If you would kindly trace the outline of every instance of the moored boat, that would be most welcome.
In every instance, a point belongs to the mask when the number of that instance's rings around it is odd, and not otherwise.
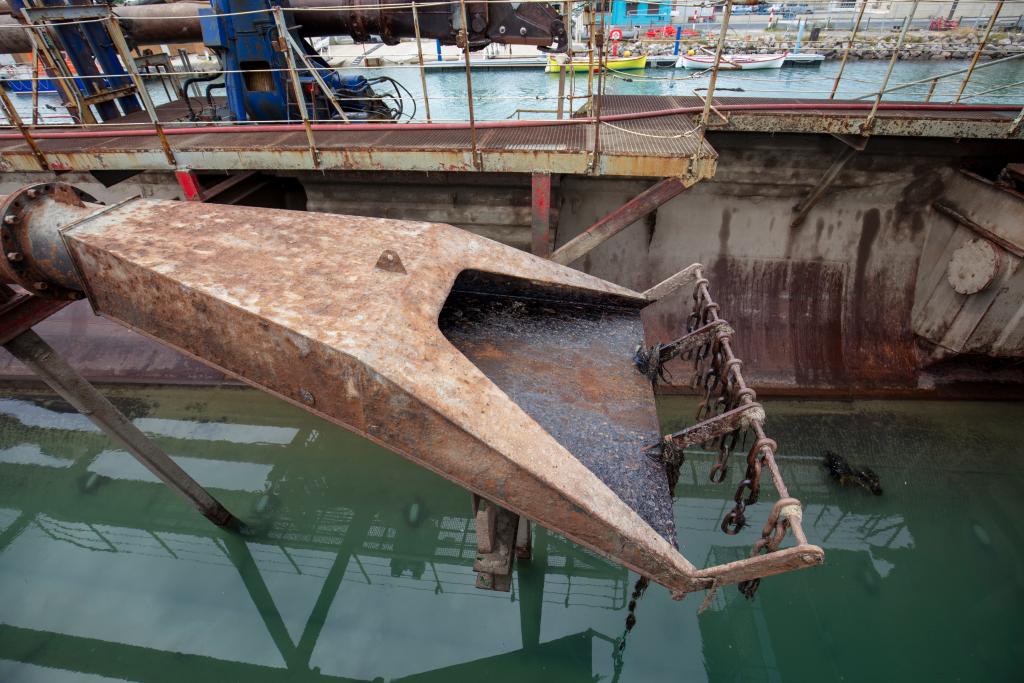
[[[647,58],[646,54],[628,57],[605,59],[604,68],[611,70],[637,70],[646,68]],[[574,60],[564,64],[567,70],[580,71],[585,72],[589,69],[599,70],[599,64],[596,60],[592,63],[588,60]],[[561,61],[550,55],[545,69],[546,73],[557,73],[563,65]]]
[[[719,69],[726,70],[778,69],[782,67],[786,57],[786,52],[776,54],[744,54],[722,55]],[[675,68],[698,69],[705,69],[712,68],[715,63],[715,56],[707,54],[696,54],[690,55],[684,54],[679,57]]]

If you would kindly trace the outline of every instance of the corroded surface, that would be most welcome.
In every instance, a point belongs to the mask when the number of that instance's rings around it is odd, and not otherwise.
[[[693,578],[693,567],[669,543],[442,335],[437,318],[456,278],[465,271],[482,272],[499,289],[513,280],[550,299],[602,305],[635,312],[646,301],[634,292],[444,225],[175,202],[138,200],[110,210],[66,232],[66,240],[83,273],[92,303],[100,312],[382,444],[488,498],[604,554],[680,593],[706,584]],[[388,249],[404,266],[404,274],[375,267]]]
[[[563,305],[504,297],[487,297],[455,292],[447,302],[439,322],[443,334],[509,396],[666,539],[675,544],[672,502],[663,465],[644,454],[645,447],[660,440],[651,384],[633,367],[633,351],[644,335],[638,311],[591,306]]]

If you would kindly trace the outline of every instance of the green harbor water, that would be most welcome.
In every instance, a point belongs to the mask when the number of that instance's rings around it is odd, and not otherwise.
[[[474,538],[468,493],[388,452],[266,395],[242,389],[119,389],[113,393],[119,406],[255,531],[247,539],[214,528],[63,403],[44,394],[0,395],[0,681],[132,681],[726,681],[1019,680],[1024,653],[1024,537],[1019,403],[846,402],[767,401],[769,432],[781,442],[781,467],[794,495],[802,499],[808,537],[828,553],[824,567],[767,579],[753,602],[724,587],[699,617],[700,594],[675,603],[662,588],[653,585],[637,607],[637,625],[620,648],[634,575],[542,529],[535,529],[533,560],[516,565],[512,593],[484,592],[473,588]],[[675,510],[681,549],[698,566],[744,557],[768,511],[767,502],[753,507],[751,526],[733,538],[717,530],[740,472],[728,486],[708,483],[709,455],[691,454],[684,465]],[[879,473],[885,495],[840,488],[827,479],[819,454],[828,447]],[[664,430],[678,428],[694,409],[688,398],[660,402]]]

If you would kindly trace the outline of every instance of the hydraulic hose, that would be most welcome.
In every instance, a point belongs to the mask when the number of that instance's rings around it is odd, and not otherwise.
[[[223,75],[223,72],[218,71],[205,76],[200,76],[189,78],[185,80],[182,89],[182,94],[184,98],[186,106],[192,119],[195,120],[196,116],[191,104],[189,93],[189,89],[193,84],[207,82],[215,80]]]
[[[163,127],[163,133],[168,136],[175,135],[245,134],[269,132],[300,132],[305,130],[304,124],[257,124],[223,125],[179,127]],[[467,122],[446,123],[310,123],[311,130],[320,131],[468,130],[472,126]],[[721,104],[714,107],[719,111],[871,111],[873,103],[832,103],[798,103]],[[934,103],[886,104],[878,104],[878,111],[995,112],[1019,112],[1021,106],[1005,105],[967,105]],[[72,139],[158,136],[154,128],[133,129],[56,131],[35,130],[32,135],[33,139]],[[593,116],[559,120],[508,120],[479,122],[474,126],[478,129],[530,128],[594,124]],[[700,113],[704,110],[702,106],[686,107],[601,116],[601,122],[615,122]],[[20,132],[0,134],[0,140],[13,140],[24,139]]]

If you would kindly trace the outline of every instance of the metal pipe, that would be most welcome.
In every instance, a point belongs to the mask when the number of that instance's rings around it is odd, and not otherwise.
[[[874,107],[870,103],[793,103],[719,104],[714,109],[724,112],[816,111],[869,111]],[[166,135],[204,135],[243,134],[304,131],[302,124],[252,124],[254,125],[194,126],[163,129]],[[315,123],[310,126],[315,131],[368,131],[465,130],[469,128],[468,122],[447,123],[405,123],[363,124]],[[1019,112],[1018,105],[972,105],[940,103],[884,103],[878,105],[877,111],[992,112]],[[158,135],[154,129],[127,129],[118,127],[111,130],[36,131],[33,136],[35,140],[140,137],[152,137]],[[507,128],[576,125],[590,125],[594,123],[594,117],[579,117],[560,120],[517,120],[483,121],[476,124],[478,130]],[[704,107],[693,106],[602,116],[602,122],[631,121],[685,114],[700,114]],[[22,137],[17,133],[0,133],[0,140],[16,140]]]
[[[3,345],[5,349],[47,383],[51,388],[108,436],[127,450],[144,466],[172,489],[188,500],[202,515],[219,526],[236,525],[237,521],[229,511],[192,478],[71,366],[52,348],[32,330],[27,330]]]
[[[999,0],[991,16],[982,39],[979,43],[970,63],[965,77],[960,86],[957,94],[953,102],[958,103],[961,98],[974,70],[975,66],[979,59],[1004,4],[1004,0]]]
[[[346,0],[345,5],[362,5],[362,8],[337,9],[338,0],[291,0],[288,10],[302,37],[351,35],[359,42],[365,42],[371,34],[381,35],[386,42],[397,43],[400,38],[415,35],[411,3],[390,7],[375,0]],[[471,11],[470,39],[475,44],[491,42],[545,46],[564,38],[564,28],[558,36],[550,31],[561,26],[557,12],[540,3],[522,3],[513,9],[510,3],[477,3]],[[132,44],[149,45],[203,42],[199,10],[209,10],[209,3],[176,2],[165,4],[140,5],[112,8]],[[422,37],[438,39],[445,44],[454,44],[456,38],[451,3],[428,3],[418,8]],[[11,16],[0,16],[0,53],[28,53],[31,49],[30,38],[25,30],[14,30],[24,25]],[[477,16],[484,20],[483,29],[473,31]],[[519,28],[527,28],[527,35],[521,35]],[[501,25],[506,25],[506,33],[500,33]]]
[[[906,18],[900,34],[899,38],[895,47],[887,70],[873,107],[861,129],[865,133],[870,131],[873,126],[878,106],[885,93],[890,78],[901,49],[904,43],[919,4],[919,0],[914,0],[909,14]]]
[[[856,18],[849,41],[844,51],[834,83],[828,99],[834,99],[836,93],[851,50],[867,5],[868,0],[861,0],[861,6]]]

